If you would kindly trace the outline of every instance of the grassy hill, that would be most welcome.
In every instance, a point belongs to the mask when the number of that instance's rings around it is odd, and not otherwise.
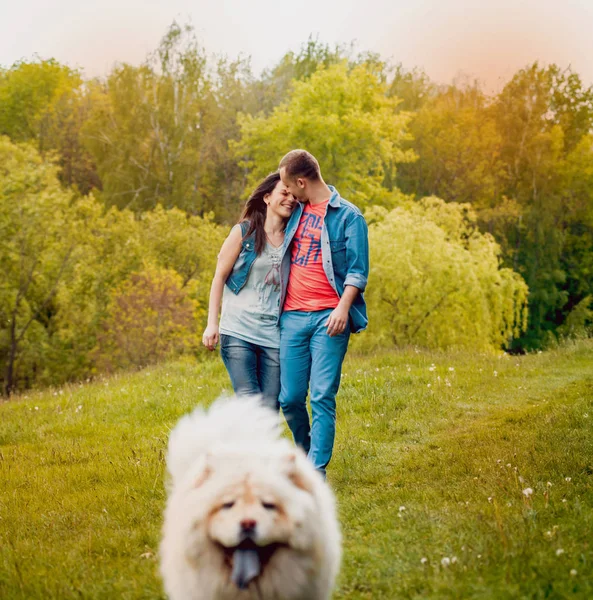
[[[347,357],[339,398],[338,438],[328,477],[338,496],[345,546],[343,567],[335,599],[420,598],[593,598],[593,344],[584,342],[556,351],[519,357],[409,351]],[[178,418],[199,403],[210,403],[229,383],[219,359],[202,363],[180,362],[55,390],[27,394],[0,405],[0,599],[101,598],[163,598],[156,567],[164,495],[164,454],[168,433]]]

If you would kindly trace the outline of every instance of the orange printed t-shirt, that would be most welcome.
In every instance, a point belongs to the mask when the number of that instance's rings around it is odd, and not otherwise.
[[[290,275],[288,283],[283,311],[316,311],[337,307],[339,300],[339,296],[331,286],[323,269],[321,242],[321,231],[328,201],[313,205],[306,203],[296,232],[292,242]]]

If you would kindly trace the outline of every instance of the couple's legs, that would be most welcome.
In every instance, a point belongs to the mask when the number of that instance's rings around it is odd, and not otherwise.
[[[260,346],[223,333],[221,337],[221,356],[229,375],[234,390],[237,395],[261,395],[265,404],[277,410],[278,406],[278,398],[280,390],[280,376],[279,353],[278,349]]]
[[[330,338],[324,325],[332,310],[314,312],[288,311],[281,316],[281,348],[280,352],[281,372],[281,384],[280,403],[296,443],[305,450],[316,469],[323,473],[331,458],[335,436],[336,406],[335,398],[339,388],[342,364],[347,348],[349,337],[349,326],[343,334]],[[312,420],[310,425],[306,404],[307,390],[310,389]]]

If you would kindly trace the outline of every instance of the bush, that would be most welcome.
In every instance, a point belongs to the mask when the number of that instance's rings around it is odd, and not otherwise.
[[[195,347],[198,343],[195,320],[196,304],[182,287],[182,279],[175,271],[148,267],[144,271],[133,274],[113,291],[106,318],[102,324],[102,331],[99,335],[97,347],[94,352],[96,366],[101,371],[111,371],[117,368],[140,367],[176,356]]]

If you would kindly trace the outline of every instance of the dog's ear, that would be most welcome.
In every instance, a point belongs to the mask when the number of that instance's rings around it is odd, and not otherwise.
[[[203,463],[197,473],[195,478],[193,487],[196,488],[200,487],[211,475],[213,471],[212,462],[210,453],[206,453]]]
[[[313,483],[304,471],[300,467],[298,458],[296,452],[292,452],[286,455],[283,459],[284,472],[292,483],[298,488],[313,495],[314,487]]]

